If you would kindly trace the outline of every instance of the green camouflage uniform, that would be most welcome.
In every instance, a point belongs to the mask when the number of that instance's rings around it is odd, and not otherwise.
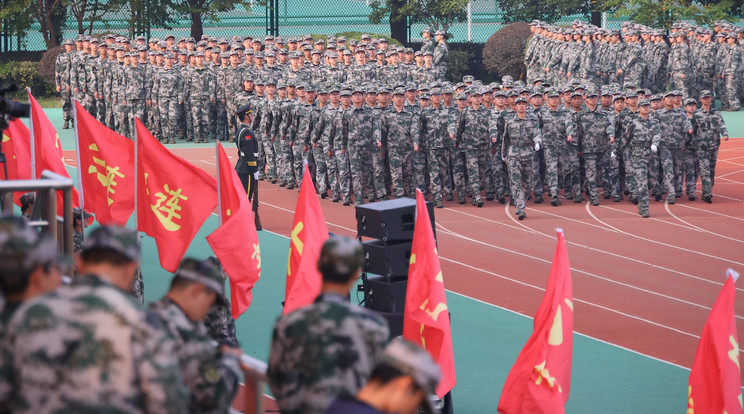
[[[578,113],[576,117],[578,129],[578,137],[579,149],[583,156],[585,170],[586,184],[589,194],[590,199],[594,204],[598,204],[597,180],[601,177],[604,172],[600,163],[603,153],[609,145],[610,137],[615,137],[615,128],[606,113],[597,108],[593,112],[588,108]]]
[[[621,152],[627,145],[630,149],[630,162],[625,164],[627,168],[629,165],[629,174],[634,176],[634,187],[631,191],[639,199],[639,212],[643,214],[648,212],[649,204],[648,172],[650,160],[652,153],[650,149],[651,145],[659,146],[661,141],[661,131],[658,120],[651,117],[644,119],[639,115],[631,118],[631,123],[627,125],[618,148]]]
[[[516,114],[505,119],[501,153],[509,169],[510,179],[511,197],[514,199],[517,213],[523,212],[525,208],[526,193],[530,190],[532,162],[535,150],[535,144],[542,144],[542,134],[540,130],[538,118],[533,114],[527,113],[525,119],[520,119]]]
[[[349,148],[349,156],[353,190],[355,195],[355,203],[362,203],[364,189],[367,188],[371,191],[370,198],[383,198],[386,194],[383,177],[376,175],[372,171],[381,169],[381,159],[377,145],[381,140],[380,121],[374,117],[374,110],[368,106],[364,105],[358,108],[353,106],[344,112],[341,139],[344,147]],[[372,185],[365,185],[371,181]]]
[[[398,199],[412,194],[411,186],[413,177],[413,147],[414,141],[421,146],[419,135],[419,115],[403,107],[399,113],[395,108],[391,108],[383,113],[381,121],[381,134],[386,137],[384,148],[389,161],[393,195]],[[417,181],[419,186],[424,192],[425,188]]]
[[[429,179],[431,190],[435,203],[442,200],[442,191],[448,195],[452,194],[452,184],[450,178],[450,155],[451,141],[447,130],[448,118],[448,108],[440,107],[436,108],[432,105],[422,110],[420,114],[420,133],[415,135],[420,137],[419,147],[426,154],[429,173]]]
[[[728,132],[720,113],[714,110],[706,111],[700,109],[693,114],[693,121],[697,127],[693,139],[698,161],[698,170],[701,180],[703,197],[707,195],[712,196],[712,188],[714,184],[715,174],[715,169],[720,142],[720,136],[728,137]],[[692,192],[694,195],[694,182]]]
[[[662,142],[659,149],[662,169],[664,174],[664,186],[669,200],[674,201],[674,196],[682,193],[682,164],[683,162],[682,151],[688,138],[688,131],[692,129],[692,124],[683,109],[665,109],[657,110],[654,117],[659,120],[660,126],[662,133]]]
[[[576,136],[576,128],[573,116],[560,105],[557,110],[553,111],[548,106],[537,114],[540,120],[542,128],[544,157],[546,165],[546,179],[548,186],[550,197],[557,197],[559,190],[559,183],[567,181],[567,159],[568,147],[567,136]]]
[[[299,309],[280,318],[274,328],[268,367],[269,386],[283,414],[322,414],[337,396],[344,392],[353,395],[364,385],[381,356],[389,334],[387,325],[381,317],[363,308],[351,304],[340,295],[327,293],[319,296],[312,305]]]
[[[466,169],[469,182],[469,189],[473,205],[482,204],[481,193],[481,183],[485,181],[485,188],[488,189],[492,187],[491,181],[492,177],[490,164],[487,157],[491,142],[489,132],[489,119],[491,114],[489,110],[482,106],[476,110],[470,106],[459,114],[455,136],[457,146],[464,149],[466,161]]]
[[[71,77],[72,71],[72,56],[74,52],[62,52],[57,58],[55,62],[55,86],[59,87],[64,117],[64,121],[68,122],[72,120],[72,81]]]

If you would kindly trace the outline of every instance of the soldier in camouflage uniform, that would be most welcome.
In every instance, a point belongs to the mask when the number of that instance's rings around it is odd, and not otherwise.
[[[183,79],[180,71],[173,67],[174,57],[173,53],[167,52],[165,56],[165,67],[156,73],[156,77],[153,83],[152,93],[153,101],[158,103],[159,107],[159,113],[166,115],[161,121],[161,125],[163,142],[169,141],[174,144],[178,134],[178,120],[177,116],[184,101],[184,90]]]
[[[709,91],[703,91],[700,96],[701,108],[693,114],[693,121],[697,127],[693,138],[698,162],[698,171],[701,179],[703,200],[708,203],[712,203],[712,188],[714,184],[715,174],[715,169],[721,136],[724,140],[728,140],[728,132],[722,117],[719,112],[715,111],[712,107],[712,93]],[[693,200],[694,190],[693,184],[693,192],[690,193],[690,200]]]
[[[576,122],[578,129],[578,145],[583,157],[585,169],[586,185],[592,206],[599,206],[597,187],[597,180],[601,178],[603,171],[600,163],[603,150],[614,140],[615,130],[614,126],[606,113],[597,107],[598,99],[598,93],[594,90],[588,90],[586,94],[586,109],[576,114]]]
[[[560,93],[553,89],[548,92],[548,105],[537,114],[540,121],[543,138],[543,148],[546,167],[546,178],[552,205],[557,206],[561,204],[558,198],[560,177],[565,177],[564,170],[566,166],[566,158],[568,150],[568,138],[573,138],[576,129],[574,119],[571,115],[560,103]]]
[[[683,162],[682,151],[689,136],[693,131],[692,123],[688,118],[684,110],[680,108],[674,108],[673,101],[675,97],[673,93],[667,93],[664,97],[664,102],[665,108],[656,111],[654,115],[659,121],[662,134],[662,140],[659,150],[662,168],[664,176],[664,187],[667,193],[667,200],[669,204],[675,204],[675,197],[680,197],[682,194],[682,172]]]
[[[434,49],[433,54],[432,65],[437,68],[437,72],[438,80],[443,80],[445,75],[447,71],[447,67],[448,49],[446,41],[446,34],[442,29],[435,31],[435,37],[437,44]]]
[[[216,303],[211,307],[204,320],[204,324],[207,329],[208,335],[219,345],[226,345],[233,348],[241,348],[236,336],[235,320],[233,317],[231,305],[225,296],[225,303]],[[215,256],[211,256],[205,260],[221,272],[222,284],[228,278],[219,260]]]
[[[227,303],[224,294],[224,279],[219,270],[209,262],[187,258],[182,261],[166,296],[159,301],[150,305],[149,313],[158,319],[176,345],[174,351],[178,359],[185,383],[190,393],[188,413],[227,413],[232,405],[232,401],[238,389],[238,381],[242,374],[239,359],[242,354],[240,349],[222,343],[217,349],[202,322],[214,304],[223,306]]]
[[[271,347],[267,374],[270,388],[282,412],[286,414],[322,414],[337,396],[343,393],[354,395],[366,382],[381,356],[389,334],[386,322],[376,314],[349,302],[348,291],[356,282],[359,276],[363,253],[360,243],[350,238],[336,236],[325,242],[321,250],[318,266],[323,278],[321,293],[312,305],[301,308],[281,317],[275,324]]]
[[[338,109],[334,114],[332,130],[329,134],[329,147],[333,149],[338,177],[339,190],[343,200],[343,205],[347,206],[351,204],[351,173],[349,157],[348,142],[345,142],[342,135],[347,111],[351,110],[351,102],[352,90],[345,89],[340,91],[339,96],[341,106]]]
[[[130,52],[131,64],[124,74],[124,81],[126,85],[126,91],[123,99],[128,111],[128,125],[127,129],[133,138],[136,130],[135,125],[135,119],[138,118],[145,123],[145,108],[146,102],[149,98],[147,91],[147,79],[144,67],[139,67],[138,52]]]
[[[304,160],[307,160],[311,173],[313,170],[313,163],[312,154],[309,150],[311,134],[314,126],[317,122],[319,115],[318,107],[315,101],[317,90],[313,85],[304,85],[304,96],[300,99],[295,107],[294,113],[292,118],[293,122],[291,128],[290,137],[293,153],[293,168],[298,182],[301,182],[304,171]]]
[[[448,120],[447,109],[441,105],[441,88],[432,88],[431,93],[431,105],[422,110],[420,114],[420,132],[413,137],[419,136],[420,142],[417,150],[425,152],[428,166],[430,187],[435,207],[442,208],[442,191],[452,200],[452,186],[450,178],[450,153],[451,143],[448,136],[447,126]],[[427,99],[427,95],[421,94],[421,100]],[[416,144],[413,149],[416,150]]]
[[[352,98],[353,106],[344,112],[341,138],[343,147],[348,148],[352,181],[356,205],[362,205],[365,186],[371,181],[369,198],[372,202],[377,198],[382,199],[387,195],[383,178],[373,172],[382,169],[380,151],[382,143],[379,119],[375,118],[373,109],[363,104],[364,94],[361,87],[357,86],[352,92]]]
[[[623,151],[626,146],[630,147],[630,163],[625,165],[630,167],[630,173],[635,176],[633,193],[639,200],[638,207],[640,215],[645,218],[649,218],[649,202],[648,171],[651,155],[655,155],[661,142],[661,131],[658,120],[649,116],[651,110],[649,100],[641,99],[638,105],[639,111],[637,116],[630,119],[632,123],[628,125],[615,151]]]
[[[204,54],[198,51],[195,56],[196,61],[196,65],[191,73],[189,85],[190,87],[189,94],[191,101],[191,113],[194,130],[194,142],[208,142],[209,138],[209,132],[208,127],[213,106],[216,100],[216,78],[214,74],[204,63]]]
[[[692,65],[689,46],[687,44],[683,32],[677,32],[669,37],[673,42],[668,59],[667,75],[670,79],[670,84],[672,88],[682,91],[682,96],[689,97],[689,79],[692,75]]]
[[[332,138],[336,133],[335,122],[336,115],[340,110],[340,92],[338,86],[333,86],[329,88],[322,87],[320,91],[322,96],[324,92],[328,92],[328,104],[320,108],[320,112],[318,120],[313,132],[312,145],[316,154],[317,170],[316,180],[319,185],[319,190],[322,198],[330,187],[333,202],[340,201],[337,161],[335,157],[334,149],[331,144]],[[325,162],[321,166],[319,152],[321,152]],[[324,165],[325,171],[322,170]]]
[[[72,119],[72,78],[71,80],[72,71],[74,42],[69,38],[64,44],[65,51],[57,56],[55,63],[55,83],[56,89],[60,94],[62,102],[64,124],[63,129],[69,129],[69,123]]]
[[[533,114],[527,112],[527,99],[520,97],[515,100],[516,114],[505,120],[501,152],[502,157],[508,165],[510,176],[511,197],[515,200],[516,214],[520,220],[526,219],[525,206],[526,193],[530,190],[532,161],[535,151],[539,151],[542,141],[542,134],[540,130],[538,118]]]
[[[403,88],[397,88],[393,94],[393,108],[383,112],[381,122],[381,136],[386,137],[385,142],[380,143],[389,161],[393,195],[397,198],[407,197],[412,194],[411,187],[413,175],[413,151],[420,152],[422,145],[419,135],[419,116],[404,106],[405,92]],[[420,189],[424,187],[419,183]]]
[[[159,323],[149,316],[123,292],[131,282],[139,262],[139,251],[136,232],[115,226],[104,226],[93,231],[87,238],[78,266],[82,276],[71,285],[63,287],[50,294],[33,299],[19,308],[7,328],[4,355],[12,356],[15,389],[3,387],[4,395],[11,395],[11,411],[19,413],[60,412],[78,412],[82,409],[94,412],[126,412],[131,413],[162,412],[181,413],[186,411],[187,391],[184,386],[174,349],[176,344],[166,334]]]
[[[456,103],[456,107],[450,110],[447,129],[454,148],[452,152],[452,167],[454,187],[457,189],[459,204],[465,204],[467,191],[466,188],[466,176],[467,174],[465,149],[460,147],[456,141],[456,135],[459,125],[459,120],[460,116],[467,108],[468,99],[465,93],[459,92],[454,97]]]
[[[485,91],[485,86],[473,90],[471,94],[471,105],[459,114],[455,136],[456,146],[464,148],[465,152],[467,172],[472,206],[482,207],[484,203],[481,197],[481,182],[485,181],[485,188],[488,189],[492,187],[491,181],[492,177],[491,168],[487,155],[491,142],[489,131],[490,110],[482,106],[482,96]]]

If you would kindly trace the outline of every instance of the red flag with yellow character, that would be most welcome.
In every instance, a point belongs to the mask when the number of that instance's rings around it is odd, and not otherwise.
[[[8,127],[2,134],[2,151],[6,154],[7,179],[14,180],[31,179],[31,172],[30,131],[19,118],[10,122]],[[18,192],[13,195],[14,202],[20,206],[19,197],[24,193]]]
[[[544,298],[534,318],[533,332],[520,353],[505,382],[498,407],[499,413],[506,414],[529,413],[563,413],[565,404],[569,397],[571,374],[573,342],[573,308],[570,266],[562,230],[559,229],[556,248]]]
[[[284,306],[282,314],[287,314],[294,310],[311,304],[320,293],[322,281],[322,277],[317,268],[317,264],[322,246],[329,236],[324,216],[307,165],[305,165],[303,178],[297,203],[291,232]]]
[[[742,414],[742,397],[740,381],[740,369],[739,350],[734,308],[735,294],[735,282],[739,274],[728,268],[727,279],[712,308],[704,327],[689,378],[688,414]]]
[[[76,121],[79,157],[78,163],[79,169],[79,179],[81,183],[85,208],[95,213],[97,221],[103,225],[111,223],[125,225],[134,210],[135,175],[134,170],[134,142],[104,126],[92,116],[76,101]]]
[[[173,154],[152,136],[138,118],[136,122],[137,146],[137,217],[138,229],[155,238],[162,267],[169,272],[174,273],[195,235],[217,204],[216,180],[205,172],[182,158]]]
[[[420,190],[417,191],[416,216],[409,268],[403,328],[403,337],[427,350],[439,365],[442,372],[442,377],[436,389],[437,394],[440,399],[456,385],[456,379],[450,321],[442,273],[432,227],[425,201]]]
[[[251,206],[235,170],[232,166],[221,144],[217,142],[218,156],[218,179],[222,225],[206,238],[221,263],[229,278],[233,319],[237,319],[250,305],[252,298],[252,289],[259,279],[261,271],[261,256],[258,237]]]

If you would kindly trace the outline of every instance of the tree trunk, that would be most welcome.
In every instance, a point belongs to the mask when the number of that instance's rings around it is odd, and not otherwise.
[[[597,27],[601,27],[602,25],[602,13],[600,12],[591,12],[591,24]]]
[[[405,4],[405,0],[390,0],[390,21],[391,37],[396,40],[405,45],[408,41],[406,22],[406,16],[400,14],[400,8]]]
[[[191,36],[198,42],[199,42],[203,33],[202,14],[201,12],[192,12],[191,15],[192,24],[191,25]]]

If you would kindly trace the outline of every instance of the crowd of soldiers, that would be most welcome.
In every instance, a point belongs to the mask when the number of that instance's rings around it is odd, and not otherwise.
[[[298,186],[307,160],[319,195],[347,205],[411,195],[418,186],[441,209],[444,200],[483,206],[484,200],[505,203],[508,196],[522,220],[526,199],[541,203],[546,192],[553,206],[560,205],[559,189],[565,198],[580,203],[584,191],[593,205],[599,204],[598,186],[605,198],[620,202],[625,194],[639,206],[639,214],[648,217],[647,193],[672,203],[686,190],[691,201],[697,198],[695,181],[702,176],[702,199],[711,203],[719,137],[729,138],[722,119],[710,104],[714,90],[725,109],[738,110],[738,72],[741,67],[737,39],[743,32],[719,21],[712,30],[677,24],[668,39],[655,29],[625,23],[621,31],[607,31],[576,21],[572,28],[559,28],[534,20],[525,58],[527,82],[513,80],[509,75],[488,86],[468,75],[455,85],[444,80],[448,56],[445,32],[424,30],[422,50],[389,46],[387,40],[363,35],[360,41],[331,37],[326,41],[308,36],[297,39],[267,37],[262,40],[250,37],[183,39],[168,36],[163,40],[138,38],[133,46],[128,39],[105,36],[105,43],[82,37],[68,43],[58,62],[58,87],[65,103],[65,121],[71,118],[69,100],[76,98],[109,127],[131,137],[135,116],[143,120],[150,131],[164,142],[231,140],[237,127],[235,110],[248,102],[253,109],[253,128],[259,142],[259,178],[292,189]],[[646,131],[635,123],[645,98],[653,109],[645,129],[658,130],[640,147],[639,137]],[[682,103],[697,98],[693,110]],[[716,30],[719,44],[709,41]]]

